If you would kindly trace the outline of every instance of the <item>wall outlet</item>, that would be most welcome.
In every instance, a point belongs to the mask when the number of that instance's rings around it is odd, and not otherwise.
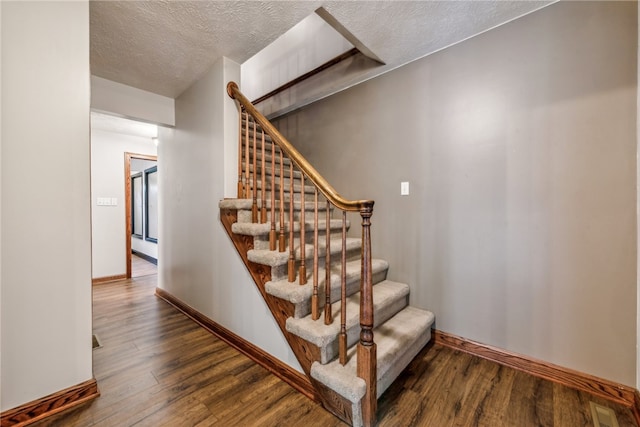
[[[408,195],[409,195],[409,182],[401,182],[401,195],[405,196]]]

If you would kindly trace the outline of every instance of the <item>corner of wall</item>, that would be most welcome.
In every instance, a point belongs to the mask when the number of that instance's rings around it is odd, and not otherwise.
[[[236,197],[237,185],[237,174],[238,150],[237,146],[239,129],[238,124],[238,109],[235,101],[226,94],[224,99],[224,167],[225,171],[224,176],[224,197]],[[223,77],[224,93],[226,93],[226,86],[231,80],[239,84],[241,76],[241,65],[228,58],[223,57]]]
[[[162,289],[217,323],[299,370],[293,354],[231,242],[218,218],[218,202],[223,196],[235,197],[237,175],[238,111],[234,101],[225,94],[228,80],[237,80],[240,74],[239,65],[223,57],[199,80],[176,99],[176,127],[172,129],[160,129],[159,162],[162,168],[159,223],[160,233],[158,286]]]
[[[1,177],[2,173],[1,161],[0,164],[0,237],[2,234],[2,188],[2,181]],[[0,63],[2,56],[2,45],[1,40],[3,40],[2,35],[2,14],[3,2],[0,2]],[[1,130],[3,129],[2,124],[2,102],[0,102],[0,157],[1,159],[2,145],[2,135]],[[1,296],[2,270],[2,253],[1,249],[2,245],[0,243],[0,294]],[[0,101],[2,98],[2,67],[0,67]],[[2,366],[2,341],[0,338],[0,366]],[[0,302],[0,320],[2,317],[2,306]],[[2,372],[0,368],[0,385],[2,382]],[[1,330],[0,333],[1,336]]]
[[[636,271],[637,290],[636,313],[636,388],[640,390],[640,273],[640,249],[637,244],[640,240],[640,172],[638,166],[640,162],[640,92],[638,89],[638,82],[640,82],[640,31],[638,31],[638,25],[636,25],[638,41],[637,51],[636,49],[637,60],[636,97],[636,172],[637,177],[636,182],[636,201],[637,205],[636,214],[636,252],[637,256]],[[637,9],[637,23],[640,22],[640,8]]]

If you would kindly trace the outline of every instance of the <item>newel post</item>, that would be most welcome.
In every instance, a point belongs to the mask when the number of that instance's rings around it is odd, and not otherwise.
[[[373,426],[376,420],[377,400],[377,370],[376,347],[373,338],[373,327],[374,323],[372,277],[370,219],[372,215],[373,203],[361,206],[360,212],[362,220],[361,279],[360,290],[361,294],[360,305],[360,325],[361,329],[360,338],[357,349],[357,375],[366,382],[366,392],[362,402],[362,410],[363,422],[365,426]]]

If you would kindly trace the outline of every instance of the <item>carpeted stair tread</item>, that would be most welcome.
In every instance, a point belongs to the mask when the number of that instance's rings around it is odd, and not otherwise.
[[[311,211],[312,213],[315,209],[315,204],[313,201],[305,200],[304,206],[305,212]],[[302,206],[302,204],[299,199],[294,199],[293,206],[295,212],[300,211]],[[289,195],[285,196],[284,205],[285,211],[288,212],[290,208],[290,200]],[[271,206],[271,200],[267,198],[266,203],[266,208],[270,210]],[[320,213],[325,211],[325,207],[319,204],[318,208]],[[280,205],[280,201],[276,199],[276,210]],[[258,201],[258,206],[260,207],[262,206],[260,198]],[[330,210],[334,210],[333,204]]]
[[[259,124],[257,124],[256,137],[257,144],[259,149],[261,144],[262,138],[261,128]],[[253,128],[253,124],[251,121],[249,128],[249,132],[251,147],[253,147],[253,137],[254,133]],[[266,133],[264,134],[265,140],[269,145],[269,149],[270,149],[270,145],[272,141],[271,137],[267,134]],[[243,124],[242,131],[242,135],[244,136],[247,134],[245,126]]]
[[[237,234],[241,235],[258,236],[268,235],[271,229],[270,221],[262,224],[258,223],[243,223],[237,222],[232,225],[232,231]],[[338,231],[342,229],[342,220],[330,220],[330,230],[334,231]],[[318,231],[326,231],[326,220],[318,220]],[[314,230],[314,222],[305,221],[305,231],[310,232]],[[294,221],[294,233],[299,232],[300,230],[300,225],[299,221]],[[289,222],[286,221],[284,229],[287,234],[289,231]],[[348,231],[351,222],[347,221],[347,229]],[[279,231],[279,222],[276,225],[276,231]]]
[[[265,166],[271,166],[272,162],[272,158],[271,151],[270,147],[265,146]],[[258,144],[258,152],[256,155],[256,166],[260,169],[262,162],[262,152],[260,144]],[[283,167],[288,168],[292,162],[289,158],[285,157],[283,159]],[[278,154],[274,159],[274,163],[276,167],[279,167],[280,161]],[[252,166],[253,162],[253,153],[249,157],[249,162]],[[243,162],[245,162],[246,167],[246,157],[243,157]]]
[[[248,260],[257,263],[274,267],[286,264],[289,257],[289,251],[281,252],[262,249],[253,249],[248,251],[247,256]],[[361,248],[361,240],[358,238],[346,238],[346,246],[347,252]],[[342,244],[341,240],[337,239],[332,239],[330,243],[330,250],[332,254],[336,254],[341,250]],[[305,254],[305,259],[308,260],[312,258],[313,254],[313,245],[308,243],[304,246]],[[318,251],[319,257],[324,257],[326,253],[326,245],[321,238],[318,247]],[[297,262],[300,258],[300,244],[294,245],[295,258]],[[308,275],[311,269],[309,264],[307,267]]]
[[[271,164],[266,162],[265,167],[265,173],[267,176],[271,176]],[[287,178],[290,176],[290,171],[289,167],[284,166],[284,171],[282,171],[282,175]],[[275,177],[280,177],[281,173],[280,168],[278,163],[274,172]],[[300,171],[294,168],[294,179],[299,180],[301,175]],[[262,173],[261,172],[261,165],[262,164],[258,163],[256,169],[258,174]],[[250,173],[253,173],[254,169],[251,161],[249,168]],[[244,162],[242,165],[243,177],[246,169]]]
[[[306,184],[311,181],[305,180],[305,184],[304,189],[306,194],[315,194],[315,186]],[[290,183],[288,178],[284,181],[283,189],[285,194],[290,193]],[[294,181],[294,193],[300,193],[301,187],[299,178]],[[270,182],[271,175],[267,173],[266,180],[266,191],[270,193],[272,186]],[[278,179],[273,186],[278,194],[280,190],[280,184]],[[262,187],[261,179],[258,179],[256,187],[261,193]],[[253,184],[248,187],[253,191]],[[279,196],[275,198],[279,200]]]
[[[377,398],[381,395],[424,346],[429,340],[431,336],[431,326],[434,320],[433,313],[413,307],[408,306],[384,323],[374,329],[374,341],[377,347]],[[311,368],[311,376],[350,401],[356,403],[364,396],[365,389],[364,381],[356,376],[357,360],[356,353],[358,345],[353,345],[348,352],[348,360],[346,365],[342,366],[337,359],[325,365],[315,361]]]
[[[219,202],[219,209],[245,210],[251,210],[252,206],[252,199],[243,199],[236,198],[232,199],[224,199]]]
[[[337,301],[332,306],[333,323],[325,326],[323,314],[318,320],[313,320],[311,315],[301,318],[288,318],[286,324],[286,330],[319,347],[320,351],[320,363],[325,364],[337,356],[339,351],[338,336],[340,329],[340,316],[341,302]],[[409,286],[405,284],[387,280],[375,284],[373,293],[374,315],[374,327],[383,323],[401,310],[406,306],[409,293]],[[347,335],[347,345],[350,346],[356,343],[359,337],[360,327],[359,323],[360,293],[358,292],[347,298],[346,307],[346,319],[345,323]]]
[[[219,209],[251,210],[253,202],[252,199],[224,199],[219,202]],[[305,211],[315,211],[315,203],[312,201],[305,201],[304,205]],[[298,199],[293,201],[294,212],[300,211],[302,204]],[[290,201],[286,200],[284,204],[286,212],[288,212],[290,208]],[[272,200],[268,199],[266,205],[267,209],[270,209]],[[257,199],[257,206],[261,208],[261,200]],[[276,199],[276,209],[279,205],[279,201]],[[332,204],[331,210],[335,209]],[[326,211],[323,207],[322,212]]]
[[[312,273],[309,268],[307,272],[311,276],[306,285],[299,285],[298,278],[293,282],[288,282],[286,277],[279,280],[270,281],[265,284],[265,289],[268,294],[285,300],[293,304],[295,308],[294,318],[301,318],[308,315],[311,311],[311,299],[313,292],[313,286]],[[347,262],[347,295],[349,296],[359,291],[361,272],[360,260]],[[387,261],[379,259],[372,259],[372,282],[375,284],[385,280],[387,271],[389,266]],[[331,301],[334,302],[340,299],[341,289],[341,281],[339,265],[334,268],[331,274],[330,282],[331,290]],[[318,281],[318,290],[320,297],[320,306],[324,307],[325,283],[326,277],[324,268],[319,268]]]

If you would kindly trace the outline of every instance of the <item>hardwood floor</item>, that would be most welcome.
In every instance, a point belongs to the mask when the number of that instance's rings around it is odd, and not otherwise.
[[[345,426],[342,422],[249,359],[207,332],[168,304],[154,296],[157,275],[146,276],[94,287],[94,331],[103,346],[94,350],[94,371],[102,396],[78,408],[32,425],[40,426]],[[379,426],[518,426],[592,426],[589,400],[615,409],[620,427],[636,426],[630,410],[593,397],[442,346],[430,344],[423,350],[379,401]]]
[[[132,274],[132,278],[135,278],[154,274],[157,274],[157,266],[154,264],[140,257],[135,254],[132,254],[131,259]]]

